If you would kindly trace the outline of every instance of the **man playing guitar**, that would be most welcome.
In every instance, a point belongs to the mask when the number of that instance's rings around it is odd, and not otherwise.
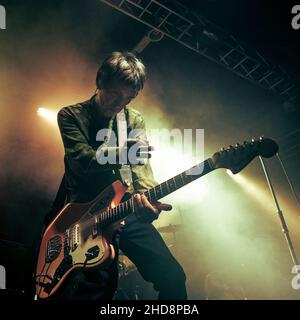
[[[66,193],[65,203],[86,203],[93,199],[115,180],[122,180],[120,158],[123,151],[122,147],[115,148],[117,162],[113,164],[108,163],[104,164],[99,163],[99,150],[104,151],[105,143],[97,141],[96,137],[99,130],[106,128],[117,133],[117,114],[123,110],[127,121],[127,130],[138,129],[145,130],[145,122],[140,112],[127,106],[142,90],[146,77],[145,66],[132,52],[112,52],[105,60],[98,70],[96,80],[97,89],[94,95],[87,101],[62,108],[58,114],[58,123],[65,150],[65,173],[64,186]],[[112,237],[115,250],[118,253],[118,247],[132,260],[145,280],[153,283],[154,289],[159,292],[158,299],[188,299],[185,284],[185,274],[182,268],[170,252],[160,235],[151,222],[158,217],[162,210],[172,210],[170,205],[157,202],[150,203],[142,193],[158,184],[154,179],[151,167],[147,159],[143,164],[135,164],[128,166],[132,177],[132,183],[129,187],[129,191],[134,194],[134,213],[124,218],[124,224]],[[78,269],[72,271],[62,285],[51,298],[62,299],[111,299],[117,287],[118,272],[117,267],[118,254],[116,254],[113,262],[105,267]],[[146,152],[151,151],[151,148],[140,143]],[[139,136],[135,143],[146,138]]]

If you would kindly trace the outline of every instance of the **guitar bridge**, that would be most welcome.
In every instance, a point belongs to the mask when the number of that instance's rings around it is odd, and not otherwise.
[[[94,240],[98,235],[98,228],[99,220],[97,216],[94,216],[94,221],[92,229],[92,236]]]
[[[56,236],[55,236],[48,241],[47,247],[46,262],[49,263],[55,260],[59,255],[61,251],[62,247],[62,241],[60,236],[58,235]]]

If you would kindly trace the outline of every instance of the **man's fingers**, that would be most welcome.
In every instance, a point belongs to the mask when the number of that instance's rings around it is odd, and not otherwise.
[[[152,205],[148,200],[144,194],[142,194],[141,197],[142,202],[144,207],[148,208],[149,209],[154,213],[152,214],[158,215],[160,213],[159,209],[153,206]]]
[[[172,210],[172,206],[168,204],[165,204],[160,202],[150,203],[146,196],[143,194],[136,194],[132,197],[134,197],[134,203],[136,210],[136,215],[142,222],[147,223],[151,222],[159,217],[159,215],[162,210],[167,211],[168,211]]]
[[[135,194],[134,197],[135,205],[138,206],[136,207],[140,209],[144,206],[143,205],[141,198],[141,195],[139,194]]]
[[[158,202],[153,205],[160,210],[165,211],[171,211],[172,209],[172,205],[168,204],[165,204],[163,203]]]

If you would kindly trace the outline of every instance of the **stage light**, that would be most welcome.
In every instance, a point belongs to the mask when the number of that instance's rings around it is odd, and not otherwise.
[[[37,114],[42,117],[49,122],[56,125],[57,123],[57,116],[56,112],[53,111],[43,107],[39,107],[37,111]]]
[[[203,161],[203,159],[195,159],[195,157],[188,156],[186,155],[176,147],[172,147],[167,145],[162,144],[155,147],[155,152],[152,153],[151,163],[156,177],[159,182],[162,182],[188,169],[194,165]],[[178,191],[169,196],[172,201],[178,203],[199,203],[208,195],[209,191],[209,187],[206,176],[192,183],[185,186]]]
[[[240,173],[235,175],[230,172],[232,171],[228,170],[227,171],[228,175],[237,183],[244,189],[244,191],[251,195],[254,198],[262,205],[266,208],[265,209],[271,212],[274,210],[273,206],[272,199],[267,188],[262,186],[257,183],[254,182],[249,178]]]

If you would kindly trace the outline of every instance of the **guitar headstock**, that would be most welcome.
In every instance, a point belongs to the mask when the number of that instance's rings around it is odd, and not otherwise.
[[[212,157],[212,162],[215,169],[220,168],[226,168],[230,170],[235,174],[241,171],[245,167],[257,156],[261,156],[267,158],[274,156],[278,150],[278,145],[274,140],[266,138],[260,138],[256,140],[252,139],[252,142],[246,141],[242,144],[237,144],[234,146],[230,146],[226,149],[222,148],[219,152],[214,153]]]

